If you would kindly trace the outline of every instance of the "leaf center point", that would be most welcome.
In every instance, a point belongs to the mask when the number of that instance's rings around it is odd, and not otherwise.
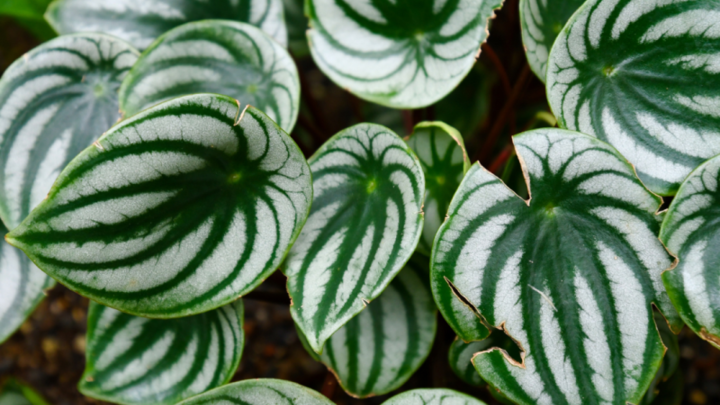
[[[242,174],[238,172],[231,174],[228,179],[228,183],[232,184],[236,184],[237,183],[241,180],[242,176]]]
[[[609,65],[607,66],[605,66],[602,70],[603,74],[607,77],[611,77],[614,76],[615,72],[615,68],[613,66]]]
[[[370,194],[374,192],[376,190],[377,186],[377,182],[375,179],[371,179],[368,183],[366,189],[367,193]]]

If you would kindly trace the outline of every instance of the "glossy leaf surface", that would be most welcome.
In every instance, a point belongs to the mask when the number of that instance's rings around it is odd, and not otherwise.
[[[465,394],[449,389],[414,389],[416,390],[407,391],[397,395],[384,402],[383,405],[485,405],[485,403]]]
[[[131,314],[159,318],[170,318],[200,313],[226,304],[251,290],[278,267],[305,221],[312,196],[309,168],[296,144],[263,113],[251,107],[241,111],[236,100],[220,95],[201,94],[172,100],[145,111],[117,125],[92,146],[84,151],[64,169],[46,200],[17,228],[8,235],[8,241],[21,248],[45,271],[72,289],[98,302]]]
[[[274,379],[255,379],[242,381],[223,386],[181,402],[177,405],[264,405],[268,404],[287,405],[332,405],[333,403],[319,393],[303,386],[292,382]]]
[[[449,218],[441,227],[434,244],[431,274],[433,292],[442,312],[461,337],[466,326],[454,318],[453,308],[445,305],[450,298],[465,301],[487,325],[504,330],[524,352],[521,365],[500,349],[474,356],[473,363],[483,379],[518,405],[639,402],[660,365],[664,350],[653,319],[651,304],[656,304],[678,329],[681,324],[663,288],[660,273],[671,264],[669,255],[656,237],[660,224],[654,213],[660,205],[660,199],[646,190],[636,176],[631,165],[610,146],[590,136],[558,129],[542,129],[515,136],[514,143],[528,179],[532,198],[529,202],[520,199],[496,177],[477,164],[470,169],[451,203]]]
[[[321,70],[337,84],[364,99],[394,108],[421,108],[438,101],[454,89],[471,69],[479,52],[481,43],[486,39],[489,20],[502,2],[498,0],[447,0],[387,1],[309,0],[306,5],[310,21],[308,36],[312,55]]]
[[[190,23],[176,28],[163,35],[146,50],[125,79],[120,90],[120,108],[124,117],[131,116],[146,108],[175,97],[197,93],[217,93],[232,97],[247,105],[251,105],[264,112],[287,132],[292,130],[298,115],[300,92],[298,73],[292,58],[284,48],[259,29],[248,24],[221,20],[210,20]]]
[[[558,35],[572,15],[584,2],[584,0],[520,0],[520,15],[522,35],[522,39],[529,65],[532,70],[541,81],[545,82],[549,53]]]
[[[417,244],[423,225],[422,201],[424,190],[424,177],[418,159],[401,138],[387,128],[373,124],[360,124],[342,131],[326,142],[309,160],[313,178],[314,197],[310,215],[283,268],[288,278],[288,290],[292,300],[291,313],[298,327],[306,337],[313,350],[320,353],[326,340],[381,293],[409,259]]]
[[[352,396],[361,398],[386,394],[396,389],[406,382],[420,366],[429,354],[434,340],[437,325],[436,312],[428,280],[427,258],[414,256],[405,267],[376,300],[370,303],[366,309],[347,323],[328,340],[320,359],[336,375],[341,386]]]
[[[79,383],[79,389],[84,395],[118,404],[171,404],[229,382],[239,365],[244,341],[242,299],[233,303],[202,314],[177,319],[163,320],[137,317],[91,302],[88,314],[88,326],[85,371]]]
[[[720,153],[720,98],[717,93],[720,83],[720,12],[715,0],[679,1],[635,0],[589,0],[573,17],[559,36],[550,56],[547,79],[548,99],[561,127],[593,135],[611,144],[636,167],[639,177],[653,192],[664,195],[674,194],[686,176],[706,159]]]
[[[720,190],[717,185],[720,180],[720,157],[715,157],[703,164],[692,172],[682,185],[665,216],[659,236],[671,253],[678,258],[677,266],[663,274],[663,280],[673,303],[690,329],[715,346],[720,348],[720,278],[717,273],[720,266]]]
[[[418,156],[424,172],[426,189],[423,208],[425,215],[423,234],[418,245],[418,251],[430,255],[433,241],[439,227],[445,219],[450,202],[470,164],[462,137],[457,130],[441,122],[425,122],[417,125],[407,142],[410,147]]]
[[[102,0],[55,0],[49,7],[45,16],[52,27],[61,34],[77,32],[102,32],[116,36],[129,42],[139,49],[145,49],[160,35],[178,26],[188,22],[211,19],[224,19],[249,23],[260,28],[285,47],[287,40],[287,33],[284,22],[282,0]]]

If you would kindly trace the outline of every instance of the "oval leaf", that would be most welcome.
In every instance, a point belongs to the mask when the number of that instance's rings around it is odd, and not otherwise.
[[[717,67],[720,48],[720,11],[715,0],[704,0],[676,2],[649,0],[590,0],[574,15],[558,38],[550,56],[547,80],[548,98],[561,126],[593,135],[612,144],[636,167],[639,177],[654,192],[664,195],[674,194],[685,177],[706,159],[720,153],[720,97],[716,94],[720,84],[720,71]]]
[[[288,280],[288,290],[292,300],[291,313],[299,329],[305,334],[312,349],[320,353],[326,340],[382,292],[410,257],[416,246],[423,227],[422,201],[424,186],[422,169],[416,156],[398,136],[387,128],[373,124],[360,124],[342,131],[331,138],[309,160],[315,196],[307,223],[290,253],[284,267]]]
[[[160,320],[137,317],[91,302],[89,310],[86,355],[86,367],[78,387],[84,395],[110,402],[124,404],[171,404],[229,382],[239,365],[244,340],[242,299],[233,303],[199,315],[169,320]]]
[[[145,49],[159,36],[173,28],[188,22],[210,19],[225,19],[249,23],[260,28],[284,46],[287,42],[287,33],[284,22],[282,0],[99,0],[55,0],[48,8],[44,17],[59,34],[78,32],[102,32],[114,35],[131,43],[139,49]]]
[[[489,21],[503,2],[499,0],[448,0],[444,1],[422,0],[410,2],[353,2],[345,0],[309,0],[306,4],[311,27],[308,34],[312,56],[322,71],[337,84],[364,99],[395,108],[420,108],[435,103],[453,90],[472,68],[482,43],[487,38]]]
[[[454,373],[462,380],[468,384],[481,387],[487,385],[475,369],[472,363],[473,356],[477,353],[489,349],[495,344],[490,338],[480,341],[476,341],[467,343],[457,337],[450,347],[448,355],[449,364]]]
[[[520,0],[520,16],[522,35],[522,39],[529,65],[532,70],[541,81],[545,82],[548,58],[551,49],[558,35],[572,15],[584,2],[584,0]]]
[[[528,179],[533,198],[527,202],[519,198],[496,177],[478,165],[474,165],[464,179],[451,204],[448,219],[441,227],[434,245],[431,274],[433,291],[443,313],[453,313],[445,304],[452,294],[474,308],[487,325],[504,330],[524,351],[522,364],[515,361],[502,349],[477,354],[472,361],[482,378],[517,404],[575,404],[583,401],[622,403],[639,401],[660,366],[664,350],[653,319],[651,304],[658,305],[678,329],[681,324],[662,286],[660,273],[671,264],[668,254],[655,236],[659,230],[659,221],[654,214],[661,200],[646,190],[635,175],[632,166],[610,146],[590,136],[557,129],[541,129],[514,137],[514,143]]]
[[[354,397],[362,398],[386,394],[398,388],[405,383],[420,366],[431,351],[437,325],[436,310],[432,297],[428,281],[427,259],[422,257],[414,257],[375,301],[369,304],[367,309],[349,321],[329,339],[319,359],[333,371],[344,390]]]
[[[292,130],[298,115],[300,91],[299,76],[293,60],[285,49],[259,29],[250,25],[230,21],[216,20],[189,23],[176,28],[163,35],[144,53],[133,67],[120,89],[120,109],[125,117],[133,115],[148,107],[175,97],[197,93],[215,93],[224,94],[263,111],[287,132]]]
[[[135,315],[159,318],[170,318],[200,313],[226,304],[251,290],[276,269],[297,236],[307,216],[312,196],[309,168],[296,144],[264,114],[250,106],[240,113],[237,101],[225,96],[202,94],[169,101],[121,122],[66,167],[45,201],[17,228],[8,235],[8,241],[24,250],[39,267],[75,291],[101,303]]]
[[[444,220],[451,200],[470,164],[462,137],[457,130],[441,122],[424,122],[415,126],[413,134],[409,138],[407,142],[410,147],[417,155],[422,166],[425,178],[425,195],[423,209],[425,213],[425,219],[423,233],[418,246],[420,252],[429,255],[431,251],[433,241],[439,227]]]
[[[665,216],[659,236],[671,253],[678,258],[676,266],[663,274],[663,280],[672,301],[684,321],[695,333],[720,349],[720,281],[717,271],[720,266],[720,191],[717,186],[720,179],[720,155],[706,162],[691,173],[682,185]]]
[[[287,381],[272,379],[255,379],[242,381],[223,386],[181,402],[177,405],[230,405],[234,404],[251,405],[281,404],[286,405],[333,405],[333,403],[319,393],[295,383]]]
[[[417,389],[404,392],[393,397],[384,402],[383,405],[485,405],[485,403],[470,396],[450,389]]]

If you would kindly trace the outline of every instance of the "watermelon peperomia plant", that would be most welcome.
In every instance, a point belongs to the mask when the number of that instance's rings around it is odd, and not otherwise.
[[[305,350],[353,398],[380,396],[386,405],[507,404],[680,404],[683,388],[677,335],[684,323],[701,338],[720,348],[720,9],[718,0],[260,0],[54,0],[44,12],[48,23],[61,35],[32,49],[6,69],[0,80],[0,217],[6,241],[0,250],[0,342],[10,339],[56,282],[89,299],[85,344],[86,366],[77,388],[87,397],[127,405],[164,404],[331,404],[333,389],[318,392],[293,382],[267,378],[229,383],[238,369],[246,337],[244,299],[263,299],[257,289],[266,280],[285,279],[289,313]],[[501,58],[492,43],[496,25],[522,40],[526,55],[514,86],[504,68],[519,58]],[[452,371],[470,394],[448,389],[441,378],[430,388],[413,378],[425,361]],[[0,402],[45,404],[38,394],[13,379],[0,394]],[[329,125],[346,112],[326,98],[333,92],[350,100],[354,125]],[[506,103],[486,111],[485,101],[496,86]],[[26,17],[29,7],[0,4],[0,12]],[[498,13],[515,13],[520,23],[503,25]],[[522,90],[533,79],[540,87],[540,98]],[[478,56],[487,54],[490,67],[479,65]],[[346,90],[322,90],[329,81]]]

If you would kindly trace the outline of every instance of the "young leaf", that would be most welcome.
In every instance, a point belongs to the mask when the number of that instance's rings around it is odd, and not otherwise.
[[[497,178],[477,164],[469,170],[451,204],[448,219],[440,228],[434,244],[431,274],[433,291],[442,313],[452,313],[452,308],[444,305],[451,297],[472,307],[486,324],[504,330],[524,352],[519,363],[501,349],[480,353],[472,361],[483,379],[517,404],[573,404],[587,402],[637,403],[647,388],[660,364],[664,350],[653,319],[651,304],[658,306],[678,330],[681,324],[663,288],[660,273],[671,264],[669,256],[656,237],[660,224],[654,212],[660,205],[660,199],[646,190],[636,176],[631,165],[610,146],[590,136],[558,129],[540,129],[513,137],[533,198],[526,202],[518,197]]]
[[[394,108],[419,108],[435,103],[454,89],[472,68],[482,43],[488,35],[488,24],[496,9],[502,5],[502,0],[450,0],[442,1],[424,0],[392,2],[354,2],[346,0],[307,0],[306,10],[310,19],[308,38],[312,55],[321,70],[340,86],[364,99]]]
[[[473,405],[485,405],[485,403],[465,394],[449,389],[416,389],[404,392],[393,397],[384,402],[383,405]]]
[[[315,194],[308,220],[283,267],[288,279],[288,290],[292,300],[291,315],[313,350],[320,353],[326,340],[381,293],[409,259],[417,244],[423,225],[422,203],[424,184],[422,169],[416,156],[398,136],[387,128],[373,124],[359,124],[338,133],[324,144],[309,160]]]
[[[494,342],[490,337],[481,341],[476,341],[465,343],[462,339],[458,338],[451,344],[448,355],[449,364],[454,373],[461,379],[468,384],[481,387],[487,385],[475,369],[472,363],[472,357],[477,353],[493,347]]]
[[[131,43],[139,49],[145,49],[159,36],[173,28],[188,22],[211,19],[224,19],[249,23],[258,27],[267,33],[284,46],[287,44],[287,33],[284,21],[282,0],[215,0],[211,1],[201,0],[55,0],[48,8],[45,18],[58,33],[63,34],[78,32],[102,32],[114,35]]]
[[[307,216],[312,196],[309,168],[296,144],[273,122],[259,110],[249,107],[241,112],[237,101],[225,96],[202,94],[175,99],[156,106],[118,124],[65,168],[48,196],[23,223],[6,237],[9,242],[24,250],[38,266],[70,288],[102,304],[136,315],[158,318],[171,318],[201,313],[229,303],[251,290],[276,269],[297,236]]]
[[[676,1],[636,0],[588,0],[574,15],[558,37],[550,56],[547,75],[547,87],[550,104],[562,127],[594,135],[616,147],[636,168],[640,178],[653,192],[664,195],[674,194],[685,177],[706,159],[720,153],[720,98],[717,93],[720,83],[719,55],[720,51],[720,13],[716,0]]]
[[[125,117],[131,116],[148,107],[175,97],[196,93],[217,93],[227,95],[263,111],[287,132],[292,130],[298,115],[300,91],[299,76],[293,60],[285,49],[259,29],[248,24],[222,20],[187,23],[164,34],[146,50],[134,66],[120,88],[120,109]]]
[[[418,251],[429,256],[431,251],[433,241],[439,227],[444,220],[451,200],[465,173],[470,168],[470,163],[462,137],[457,130],[441,122],[424,122],[415,126],[414,131],[407,141],[411,149],[417,154],[424,172],[426,188],[424,202],[425,221],[422,236],[418,245]]]
[[[717,272],[720,265],[720,191],[717,186],[720,179],[720,155],[707,161],[692,172],[681,186],[664,219],[660,233],[660,237],[672,254],[678,258],[676,266],[663,274],[663,280],[672,301],[685,322],[693,331],[716,347],[720,348],[720,279]]]
[[[86,368],[77,388],[86,396],[118,404],[172,404],[228,382],[239,365],[244,340],[242,299],[203,314],[176,319],[162,320],[137,317],[91,302],[89,307],[86,358]]]
[[[242,381],[223,386],[181,402],[177,405],[199,405],[222,404],[262,405],[271,404],[296,405],[334,405],[328,399],[317,392],[293,382],[274,379],[256,379]]]
[[[375,301],[369,304],[367,309],[349,321],[328,340],[319,359],[333,371],[343,389],[353,396],[361,398],[385,394],[396,389],[406,382],[425,360],[431,350],[437,325],[436,312],[428,281],[427,259],[422,257],[412,257],[406,266]]]
[[[520,16],[522,35],[522,39],[529,65],[532,70],[541,81],[545,82],[548,58],[551,49],[558,35],[572,15],[584,2],[584,0],[520,0]]]
[[[48,405],[41,395],[28,386],[24,385],[11,378],[11,379],[6,380],[0,391],[0,405]]]

